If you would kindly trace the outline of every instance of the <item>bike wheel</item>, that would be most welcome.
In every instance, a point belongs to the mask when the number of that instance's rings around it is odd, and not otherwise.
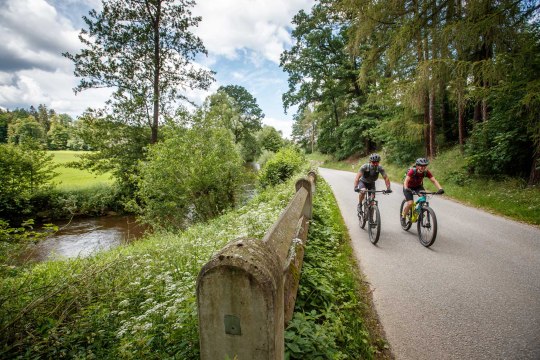
[[[406,217],[404,218],[401,217],[401,215],[406,204],[406,200],[403,200],[400,207],[400,222],[401,226],[403,230],[408,231],[412,225],[411,217],[412,215],[412,211],[413,207],[410,209]]]
[[[369,207],[368,214],[368,232],[370,241],[375,245],[378,241],[380,236],[381,224],[380,213],[377,205],[373,205]]]
[[[365,226],[367,220],[367,216],[363,209],[361,202],[357,207],[357,213],[359,221],[360,227],[361,228],[363,229]]]
[[[434,210],[429,207],[422,207],[418,219],[418,235],[420,243],[424,246],[427,247],[431,246],[435,241],[437,234],[437,221]]]

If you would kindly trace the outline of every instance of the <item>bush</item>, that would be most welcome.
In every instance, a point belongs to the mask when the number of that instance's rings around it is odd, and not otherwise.
[[[48,188],[49,183],[56,174],[52,171],[57,166],[53,165],[52,156],[43,151],[10,145],[0,145],[0,217],[5,219],[23,216],[32,212],[30,201],[33,195],[42,190]]]
[[[164,228],[183,228],[193,221],[206,220],[221,213],[235,204],[243,173],[241,157],[229,131],[225,129],[192,128],[188,130],[180,130],[170,138],[150,148],[147,161],[142,164],[138,195],[143,203],[140,209],[143,221],[155,227]]]
[[[287,147],[280,150],[270,159],[266,163],[261,169],[259,177],[260,185],[264,188],[268,186],[273,186],[283,182],[290,178],[295,173],[300,170],[305,161],[305,156],[297,149],[291,147]]]
[[[104,215],[109,211],[119,211],[124,208],[121,202],[122,196],[121,189],[116,185],[100,184],[86,188],[69,190],[50,189],[38,192],[30,201],[31,207],[40,218],[60,219],[75,216],[99,216]]]

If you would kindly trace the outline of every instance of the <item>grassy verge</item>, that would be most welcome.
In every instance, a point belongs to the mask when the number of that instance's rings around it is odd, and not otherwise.
[[[299,290],[294,316],[286,330],[286,359],[388,359],[392,358],[373,307],[368,284],[362,278],[353,254],[348,233],[331,190],[321,178],[318,182],[314,204],[314,216],[310,226]]]
[[[468,176],[463,166],[463,157],[456,148],[442,153],[430,164],[429,168],[445,190],[445,196],[474,207],[480,208],[490,212],[534,225],[540,225],[540,186],[527,187],[524,180],[506,177],[497,178],[484,178]],[[343,161],[336,161],[328,156],[317,154],[307,157],[313,162],[325,167],[356,172],[360,165],[368,161],[367,157],[358,159]],[[382,163],[387,171],[391,181],[401,183],[406,168],[387,163],[383,159]],[[428,181],[423,182],[427,189],[434,190],[433,185]]]
[[[49,151],[48,153],[54,154],[54,163],[60,166],[55,170],[59,175],[54,180],[57,184],[57,188],[63,190],[74,190],[74,189],[105,185],[111,185],[113,181],[109,174],[96,175],[88,171],[71,168],[65,166],[66,163],[79,160],[77,156],[82,154],[85,152],[77,151]]]
[[[158,233],[131,245],[100,253],[91,258],[46,262],[25,270],[4,275],[0,283],[0,358],[40,358],[157,359],[166,358],[199,359],[199,350],[195,287],[199,269],[226,243],[240,237],[261,238],[288,203],[294,192],[294,180],[259,193],[246,206],[204,224],[196,225],[181,233]],[[287,358],[379,358],[388,352],[380,335],[370,333],[370,321],[363,320],[370,308],[365,301],[358,283],[358,274],[338,207],[328,186],[320,181],[315,198],[314,218],[310,229],[296,312],[286,332]]]

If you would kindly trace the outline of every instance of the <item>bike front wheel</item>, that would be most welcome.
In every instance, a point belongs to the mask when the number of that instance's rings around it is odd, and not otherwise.
[[[404,218],[401,217],[401,215],[406,204],[406,200],[403,200],[400,207],[400,222],[401,226],[403,230],[408,231],[412,225],[412,221],[411,220],[413,207],[410,209],[406,217]]]
[[[380,236],[381,224],[380,213],[377,205],[370,205],[368,212],[368,232],[371,243],[376,244],[378,241]]]
[[[437,221],[434,210],[429,207],[422,207],[419,214],[417,226],[419,240],[422,245],[426,247],[430,247],[435,241],[437,234]]]

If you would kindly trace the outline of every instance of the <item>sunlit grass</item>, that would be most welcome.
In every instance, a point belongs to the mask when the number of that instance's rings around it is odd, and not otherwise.
[[[71,190],[90,187],[102,184],[112,184],[113,180],[109,174],[97,175],[85,170],[81,170],[68,167],[64,165],[73,161],[77,161],[79,157],[77,156],[83,154],[86,152],[78,151],[50,151],[48,152],[54,155],[54,163],[60,165],[55,171],[59,174],[54,178],[53,182],[57,184],[57,188],[64,190]]]

